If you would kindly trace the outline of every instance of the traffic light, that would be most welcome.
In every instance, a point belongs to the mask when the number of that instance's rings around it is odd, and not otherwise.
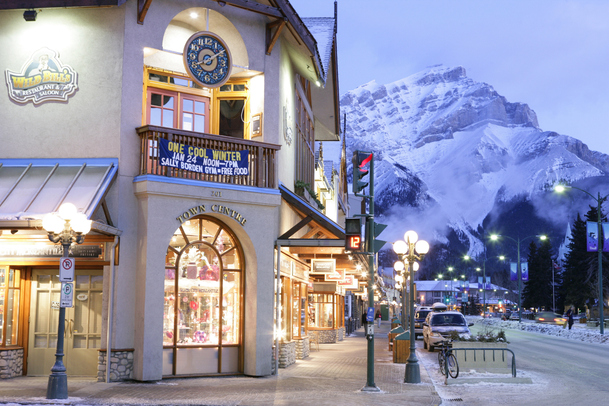
[[[353,166],[353,193],[357,195],[361,191],[368,186],[369,182],[363,181],[362,182],[362,178],[368,175],[369,171],[368,169],[364,169],[364,166],[368,164],[373,158],[373,154],[369,152],[365,152],[357,150],[353,152],[352,162]]]
[[[362,248],[361,223],[361,219],[358,217],[354,218],[345,218],[345,249],[349,251],[360,251]]]

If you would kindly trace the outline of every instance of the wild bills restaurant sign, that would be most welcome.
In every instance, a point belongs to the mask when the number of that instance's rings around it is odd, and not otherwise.
[[[49,101],[67,101],[68,97],[75,93],[78,87],[77,79],[78,81],[77,73],[68,65],[63,65],[58,59],[59,53],[47,48],[42,48],[32,54],[29,60],[25,62],[20,72],[5,71],[5,75],[9,96],[15,102],[24,104],[31,101],[35,104],[39,104]]]

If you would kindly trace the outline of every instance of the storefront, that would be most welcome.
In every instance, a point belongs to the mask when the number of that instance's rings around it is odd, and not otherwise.
[[[280,283],[280,290],[281,294],[279,316],[278,330],[275,334],[279,340],[279,367],[283,368],[295,363],[297,359],[306,359],[310,354],[309,331],[307,320],[308,305],[307,301],[309,266],[285,251],[281,254]]]
[[[76,260],[75,307],[66,310],[66,361],[68,375],[97,376],[99,381],[156,381],[164,378],[234,374],[265,377],[273,373],[273,346],[279,330],[285,330],[285,341],[301,343],[298,357],[305,358],[308,350],[309,262],[291,254],[293,264],[282,282],[284,289],[275,296],[274,248],[279,234],[296,216],[283,210],[280,187],[314,179],[315,141],[337,141],[340,132],[336,56],[336,18],[310,19],[311,31],[288,2],[238,2],[155,0],[143,6],[136,0],[106,0],[100,8],[87,2],[71,1],[68,7],[50,7],[47,1],[32,2],[31,8],[43,7],[37,18],[24,20],[22,10],[0,3],[0,47],[7,92],[0,100],[0,109],[7,115],[2,127],[3,147],[0,156],[0,272],[1,357],[15,359],[6,375],[48,375],[57,341],[57,297],[60,285],[54,272],[61,254],[40,226],[42,215],[55,211],[62,202],[72,202],[95,226],[82,245],[71,249]],[[4,246],[43,244],[46,248],[38,254],[2,254]],[[276,303],[285,302],[284,326],[277,329]],[[340,243],[340,225],[332,237]],[[97,246],[95,257],[85,247]],[[29,181],[32,174],[41,182],[36,185]]]
[[[6,361],[0,369],[0,377],[5,378],[22,375],[35,376],[46,376],[55,359],[61,284],[58,277],[61,248],[49,242],[46,235],[22,229],[9,237],[3,235],[0,241],[0,304],[1,330],[0,358]],[[95,236],[91,235],[84,244],[73,248],[71,257],[75,259],[75,269],[73,305],[66,309],[66,328],[64,354],[64,362],[70,376],[96,376],[102,337],[102,315],[108,312],[102,295],[104,271],[109,269],[110,262],[109,253],[112,249],[112,237]]]
[[[173,375],[239,373],[243,371],[243,277],[245,266],[241,245],[232,231],[223,223],[211,217],[199,216],[184,222],[176,231],[167,250],[165,270],[165,287],[163,325],[163,376]]]

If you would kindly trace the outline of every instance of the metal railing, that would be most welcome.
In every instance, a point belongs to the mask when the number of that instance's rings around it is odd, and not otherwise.
[[[147,125],[136,129],[140,139],[140,175],[149,174],[177,178],[188,179],[265,188],[277,188],[276,153],[282,146],[271,144],[219,135],[192,132],[176,129]],[[159,165],[159,138],[200,148],[212,149],[226,151],[238,151],[247,150],[249,154],[249,161],[248,165],[249,175],[236,176],[232,175],[215,175],[201,173]]]
[[[475,348],[454,348],[450,349],[454,352],[457,351],[464,351],[464,359],[467,363],[467,351],[474,351],[473,358],[474,358],[473,362],[477,362],[476,355],[476,351],[482,351],[483,362],[487,362],[486,351],[492,351],[492,362],[496,361],[495,351],[501,351],[501,357],[500,362],[506,362],[506,356],[505,352],[508,351],[512,354],[512,358],[511,371],[514,378],[516,377],[516,368],[515,355],[513,351],[509,349],[505,348],[485,348],[481,347]]]

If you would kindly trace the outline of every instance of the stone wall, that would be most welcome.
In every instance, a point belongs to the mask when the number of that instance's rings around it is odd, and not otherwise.
[[[317,335],[320,344],[329,343],[336,343],[338,340],[338,331],[340,330],[336,330],[332,329],[333,330],[310,330],[309,333],[310,336]]]
[[[340,327],[338,330],[338,341],[343,341],[345,336],[345,327]]]
[[[110,381],[113,382],[129,380],[133,379],[133,350],[121,350],[117,351],[112,351],[110,361]],[[106,351],[99,351],[97,381],[100,382],[105,382],[106,378]]]
[[[289,342],[281,342],[279,345],[279,368],[285,368],[295,363],[296,361],[296,341],[291,341]]]
[[[296,351],[296,359],[300,359],[299,360],[307,358],[310,354],[310,342],[309,337],[305,337],[303,338],[295,341],[296,345],[295,349]]]
[[[6,379],[15,377],[23,375],[23,362],[24,352],[22,348],[16,349],[8,349],[0,351],[0,379]]]

